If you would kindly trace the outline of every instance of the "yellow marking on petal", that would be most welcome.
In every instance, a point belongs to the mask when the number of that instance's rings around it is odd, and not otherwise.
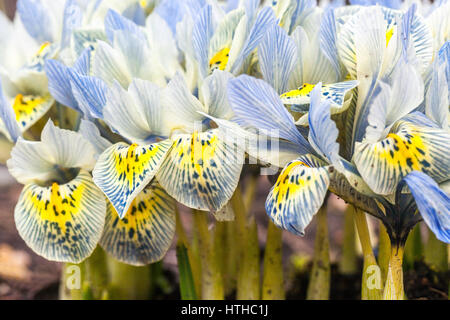
[[[191,165],[193,165],[198,175],[202,178],[203,165],[205,161],[210,159],[214,157],[217,140],[217,135],[212,135],[209,140],[201,140],[197,131],[192,134],[191,145]]]
[[[302,178],[300,179],[296,179],[295,183],[290,182],[289,176],[294,168],[298,166],[311,167],[305,163],[301,161],[292,161],[282,172],[278,179],[274,189],[275,192],[276,188],[278,190],[277,195],[277,204],[281,203],[281,202],[285,201],[285,197],[287,192],[294,193],[309,183],[311,182],[306,179]],[[310,181],[313,182],[313,180]]]
[[[227,47],[217,52],[211,59],[209,63],[210,69],[213,70],[218,69],[223,71],[226,67],[228,62],[229,56],[230,48]]]
[[[63,185],[63,188],[57,183],[53,183],[50,189],[50,194],[47,198],[41,193],[35,193],[30,188],[25,196],[32,205],[32,206],[39,214],[41,220],[57,223],[62,232],[65,233],[66,227],[66,222],[69,222],[73,220],[73,216],[77,215],[81,209],[81,200],[86,187],[82,184],[76,185]]]
[[[312,91],[315,86],[314,84],[304,83],[302,86],[295,90],[292,90],[282,94],[280,97],[283,98],[287,98],[287,99],[296,97],[301,96],[306,96]]]
[[[394,26],[391,26],[386,32],[386,47],[387,47],[394,33]]]
[[[390,133],[385,140],[384,143],[393,144],[388,148],[382,148],[380,155],[380,157],[385,159],[390,165],[399,166],[404,170],[421,170],[423,163],[427,163],[427,148],[419,135],[409,134],[404,138],[394,133]],[[375,144],[375,152],[377,152],[381,144]]]
[[[129,188],[132,189],[134,185],[135,177],[142,175],[146,169],[147,171],[146,165],[158,152],[160,149],[158,145],[152,145],[148,151],[138,153],[136,152],[137,144],[133,144],[128,148],[126,153],[120,152],[115,153],[115,170],[118,176],[122,176],[123,181],[127,181]]]
[[[42,55],[42,54],[45,50],[47,48],[50,46],[50,42],[44,42],[40,47],[35,55],[38,56]]]
[[[16,117],[16,121],[20,122],[24,118],[29,116],[32,114],[37,112],[37,107],[42,104],[45,100],[45,98],[32,96],[33,95],[23,96],[22,94],[18,94],[15,98],[13,103],[13,107]]]
[[[140,0],[139,2],[141,7],[146,8],[147,6],[147,1],[145,0]]]

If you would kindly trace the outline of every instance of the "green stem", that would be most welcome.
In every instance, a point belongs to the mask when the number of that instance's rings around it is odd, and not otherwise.
[[[201,269],[199,259],[196,255],[192,247],[189,242],[184,228],[181,220],[179,211],[177,206],[176,208],[176,230],[178,237],[178,244],[186,248],[189,266],[191,271],[195,287],[196,296],[199,297],[201,296]]]
[[[328,300],[330,291],[330,268],[329,245],[328,232],[326,207],[324,204],[316,215],[317,217],[317,226],[314,251],[313,267],[312,268],[307,291],[307,300]]]
[[[225,267],[224,280],[225,291],[227,295],[232,293],[237,287],[238,262],[240,261],[239,252],[240,254],[239,245],[237,242],[237,228],[236,223],[232,222],[228,222],[226,225],[226,249],[225,251],[226,259],[224,263]]]
[[[239,265],[237,283],[237,300],[256,300],[260,299],[261,290],[260,289],[260,269],[259,244],[257,234],[257,226],[254,217],[247,212],[243,201],[240,187],[238,186],[231,200],[232,208],[235,213],[237,241],[240,250],[238,263]]]
[[[382,282],[384,283],[386,280],[388,269],[389,261],[390,257],[391,247],[389,236],[384,225],[382,221],[380,221],[379,224],[379,233],[378,256],[378,261],[381,271]]]
[[[341,258],[339,262],[339,269],[340,273],[345,275],[354,274],[357,272],[357,255],[355,239],[356,238],[354,220],[354,211],[351,205],[348,205],[344,215],[344,236],[342,250]]]
[[[282,230],[275,226],[271,220],[268,224],[267,238],[264,259],[264,268],[262,288],[262,300],[281,300],[285,299],[283,272],[282,257]]]
[[[221,275],[224,288],[224,295],[229,294],[229,283],[227,277],[228,272],[227,268],[228,266],[226,263],[227,255],[227,251],[231,244],[227,242],[227,225],[229,222],[216,221],[213,236],[213,250],[215,259],[215,263],[217,264],[219,270],[219,274]]]
[[[383,297],[384,300],[404,300],[405,298],[403,283],[403,271],[402,267],[404,248],[401,246],[392,246],[386,283],[385,285]]]
[[[354,212],[355,224],[359,236],[364,257],[364,263],[361,287],[361,300],[380,300],[382,295],[381,275],[381,271],[377,263],[371,246],[370,235],[365,214],[365,213],[355,207]]]
[[[428,240],[426,244],[425,257],[425,262],[432,268],[437,271],[448,271],[448,245],[438,240],[432,231],[428,230]]]
[[[88,283],[94,299],[101,299],[107,289],[108,283],[108,276],[107,257],[105,252],[98,246],[91,255],[87,258],[85,262],[86,268],[86,280]]]
[[[208,229],[207,213],[195,210],[194,211],[194,221],[199,238],[199,247],[202,275],[202,300],[224,300],[224,295],[223,278],[214,253],[212,237]]]
[[[187,250],[183,243],[179,241],[176,248],[176,252],[180,281],[180,294],[182,300],[197,300],[197,295],[195,290],[195,286],[189,261]]]
[[[110,282],[110,298],[120,300],[145,300],[151,298],[152,278],[150,265],[137,267],[138,266],[133,266],[122,263],[112,258],[108,257],[108,265],[111,277]]]
[[[405,246],[404,261],[404,266],[405,270],[409,270],[414,269],[414,263],[423,259],[423,247],[421,233],[420,228],[420,224],[417,224],[412,230],[409,235],[406,242]]]

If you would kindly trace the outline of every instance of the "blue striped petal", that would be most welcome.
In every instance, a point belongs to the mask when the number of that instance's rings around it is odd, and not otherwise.
[[[109,9],[106,15],[105,20],[105,31],[108,39],[112,44],[114,40],[114,32],[120,30],[124,30],[135,36],[142,41],[146,41],[146,36],[139,26],[132,21],[126,18],[115,11],[111,9]]]
[[[81,9],[75,0],[66,0],[63,15],[63,22],[62,33],[60,43],[61,48],[64,48],[70,45],[71,38],[72,36],[72,32],[77,28],[81,26],[82,20],[83,15]]]
[[[265,206],[267,214],[276,225],[297,235],[303,236],[305,228],[307,227],[315,214],[323,204],[330,181],[328,169],[323,162],[311,155],[304,155],[286,165],[271,190],[267,198]]]
[[[174,143],[173,147],[156,176],[158,181],[168,194],[184,205],[195,209],[215,212],[221,209],[231,198],[238,183],[244,160],[244,153],[236,145],[227,143],[219,139],[217,129],[201,133],[195,132],[191,135],[186,134],[173,136]]]
[[[209,60],[208,58],[210,41],[214,31],[214,27],[212,17],[212,6],[207,4],[200,12],[194,23],[193,32],[192,30],[193,36],[192,43],[194,51],[195,56],[199,64],[199,68],[200,74],[202,78],[206,77],[208,73]]]
[[[155,176],[172,144],[171,140],[166,140],[162,142],[144,146],[132,145],[128,145],[124,143],[118,143],[105,150],[103,154],[99,157],[93,171],[94,180],[96,184],[106,195],[118,213],[120,218],[124,217],[134,199],[146,186]]]
[[[265,35],[269,27],[276,23],[276,18],[272,8],[266,7],[259,12],[253,25],[252,26],[243,46],[236,58],[233,62],[229,69],[233,74],[237,74],[241,68],[244,63],[244,61],[250,54],[259,44]]]
[[[77,103],[78,107],[86,116],[96,118],[103,118],[103,109],[106,103],[106,96],[108,89],[107,85],[102,79],[92,76],[81,75],[73,70],[69,70],[69,79],[72,90],[73,96]]]
[[[293,142],[299,145],[299,153],[310,153],[312,150],[309,144],[296,128],[292,115],[286,110],[274,89],[264,81],[246,75],[242,75],[229,81],[228,88],[228,95],[229,101],[237,118],[247,125],[273,132],[278,130],[279,137]]]
[[[425,174],[418,171],[413,171],[404,178],[409,188],[415,199],[418,209],[427,225],[431,229],[438,239],[446,243],[450,243],[450,196],[442,190],[435,181]]]
[[[48,13],[46,8],[43,5],[41,1],[37,0],[19,0],[17,3],[17,11],[22,22],[25,28],[29,35],[33,37],[38,43],[50,42],[54,41],[52,29],[54,27]]]
[[[171,245],[175,232],[175,210],[176,202],[157,184],[152,184],[136,196],[123,219],[119,218],[113,206],[108,201],[104,232],[100,242],[103,249],[113,257],[119,261],[136,266],[145,265],[156,262],[162,259]]]
[[[50,59],[46,61],[45,66],[45,71],[47,76],[48,82],[48,89],[50,93],[58,102],[75,110],[80,111],[77,103],[73,95],[70,81],[69,76],[70,73],[69,68],[59,61]]]
[[[20,235],[31,249],[48,260],[63,262],[80,263],[92,253],[101,237],[105,220],[106,208],[105,198],[99,189],[95,186],[89,173],[82,169],[76,178],[64,184],[53,183],[50,187],[44,187],[34,184],[29,184],[24,187],[17,204],[14,214],[16,226]]]
[[[332,64],[335,70],[337,79],[342,79],[342,70],[341,63],[339,60],[337,45],[337,36],[336,23],[333,9],[327,9],[323,15],[321,23],[319,36],[320,46],[324,55],[325,55]]]
[[[294,42],[282,28],[275,24],[267,30],[267,32],[262,42],[258,48],[258,55],[262,74],[264,79],[274,88],[276,92],[280,94],[286,91],[287,89],[289,79],[296,62],[297,49]]]
[[[321,83],[319,83],[312,92],[311,103],[308,117],[310,129],[308,139],[311,144],[320,155],[326,159],[338,169],[342,170],[342,165],[339,154],[339,145],[337,140],[339,133],[335,122],[331,119],[330,104],[328,101],[321,101]]]

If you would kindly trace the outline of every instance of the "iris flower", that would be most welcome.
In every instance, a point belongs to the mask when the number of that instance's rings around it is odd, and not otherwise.
[[[94,183],[90,174],[95,162],[95,151],[91,144],[79,133],[57,128],[49,119],[43,130],[40,141],[27,141],[20,137],[11,153],[11,158],[7,163],[10,173],[21,183],[25,185],[22,191],[14,212],[15,222],[19,233],[30,248],[40,255],[49,260],[65,262],[79,263],[92,253],[101,237],[105,220],[106,202],[102,192]]]

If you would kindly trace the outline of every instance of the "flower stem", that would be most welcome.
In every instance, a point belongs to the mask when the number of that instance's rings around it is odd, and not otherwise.
[[[348,205],[346,210],[344,214],[344,236],[342,250],[341,258],[339,262],[339,270],[341,274],[347,274],[345,275],[354,274],[357,272],[357,256],[355,238],[356,238],[354,220],[354,211],[351,205]]]
[[[108,276],[107,257],[105,252],[98,246],[91,255],[87,258],[85,262],[86,268],[86,280],[89,284],[94,299],[101,299],[104,295],[105,291],[107,291],[108,281]]]
[[[386,283],[385,285],[383,297],[384,300],[404,300],[405,296],[404,292],[403,279],[403,271],[402,267],[403,259],[404,247],[400,246],[392,246]]]
[[[128,265],[120,262],[108,256],[108,265],[111,277],[110,284],[110,298],[120,300],[145,300],[151,298],[152,278],[151,269],[151,265],[137,267],[137,266]]]
[[[378,256],[378,261],[381,271],[382,282],[384,283],[386,280],[388,269],[390,255],[391,247],[389,236],[383,223],[380,220],[379,225],[379,233]]]
[[[326,207],[324,204],[317,214],[317,226],[314,251],[313,265],[307,291],[307,300],[325,300],[329,299],[330,287],[330,268],[329,245],[328,232]]]
[[[223,278],[219,268],[213,247],[213,243],[212,236],[208,229],[207,213],[195,210],[194,211],[194,222],[199,238],[199,250],[202,274],[202,286],[201,291],[203,300],[224,300],[224,295]]]
[[[363,273],[361,287],[361,300],[380,300],[382,296],[381,271],[377,263],[371,246],[370,235],[365,214],[360,209],[354,208],[354,215],[356,228],[358,232],[359,237],[364,257]]]
[[[425,257],[425,262],[432,268],[437,271],[448,271],[448,251],[447,244],[438,240],[432,231],[428,229],[428,240],[426,244]]]
[[[254,216],[250,215],[245,206],[242,196],[240,186],[238,186],[231,200],[232,208],[235,213],[237,244],[240,248],[238,264],[239,263],[237,283],[237,300],[254,300],[260,299],[260,269],[259,246],[257,234],[257,227]]]
[[[283,274],[282,255],[282,230],[275,226],[271,220],[268,224],[267,238],[264,259],[264,269],[262,287],[262,300],[282,300],[285,298]]]
[[[412,230],[409,235],[406,242],[405,246],[404,255],[404,264],[405,270],[409,270],[414,269],[414,262],[422,260],[423,256],[423,247],[421,233],[420,228],[420,224],[417,224]]]
[[[181,219],[179,211],[177,205],[175,209],[176,215],[176,230],[178,237],[178,241],[177,246],[183,247],[185,248],[188,260],[189,261],[185,262],[189,264],[190,271],[193,278],[195,289],[196,296],[199,297],[201,296],[201,269],[199,263],[199,259],[196,257],[192,247],[189,242],[184,228]],[[185,257],[182,254],[184,250],[180,248],[180,257]]]

